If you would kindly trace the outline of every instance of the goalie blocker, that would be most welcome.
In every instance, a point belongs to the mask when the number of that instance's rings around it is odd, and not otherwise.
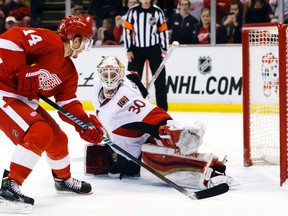
[[[142,147],[142,158],[145,163],[177,184],[189,188],[209,188],[222,183],[226,183],[230,184],[232,181],[231,177],[225,175],[226,166],[217,159],[219,158],[211,154],[195,153],[187,155],[182,155],[178,149],[167,147],[162,147],[152,144],[144,144]],[[85,170],[86,174],[102,175],[106,174],[114,176],[119,176],[121,180],[123,175],[126,176],[140,177],[140,166],[120,155],[115,153],[108,145],[95,145],[87,144],[85,152],[86,153]],[[141,161],[141,155],[139,159]]]

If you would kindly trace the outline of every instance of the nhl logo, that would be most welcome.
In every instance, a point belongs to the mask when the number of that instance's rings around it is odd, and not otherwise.
[[[156,18],[155,17],[151,17],[148,22],[150,23],[148,24],[152,26],[156,24]]]
[[[17,130],[15,129],[13,129],[12,132],[13,136],[18,137],[18,135],[19,135]]]
[[[208,56],[209,57],[203,57],[201,56],[198,60],[198,71],[199,69],[200,73],[205,74],[210,73],[212,69],[212,67],[211,63],[212,59]]]

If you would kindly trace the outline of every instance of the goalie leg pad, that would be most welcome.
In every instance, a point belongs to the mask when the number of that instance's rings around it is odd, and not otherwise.
[[[205,187],[222,183],[220,178],[216,179],[212,182],[210,182],[211,177],[223,175],[225,174],[226,166],[222,162],[218,161],[218,157],[210,154],[195,153],[188,155],[181,154],[179,150],[171,148],[165,147],[161,147],[154,145],[148,144],[142,145],[142,153],[143,161],[151,167],[175,182],[180,185],[187,187],[194,188]]]
[[[85,170],[86,174],[92,174],[97,175],[108,174],[108,162],[109,146],[105,145],[95,145],[87,144],[85,154],[86,152],[85,159]]]
[[[86,174],[102,175],[103,174],[110,174],[110,176],[118,176],[122,175],[131,176],[140,176],[140,166],[135,163],[116,153],[107,145],[93,145],[90,144],[86,145],[85,170]],[[139,160],[141,160],[141,156],[140,154]]]
[[[143,152],[142,155],[143,161],[150,166],[164,175],[166,175],[179,171],[187,171],[200,172],[204,172],[204,168],[206,167],[207,163],[206,161],[198,161],[191,159],[187,158],[183,158],[175,156],[161,154],[157,154],[145,152]]]

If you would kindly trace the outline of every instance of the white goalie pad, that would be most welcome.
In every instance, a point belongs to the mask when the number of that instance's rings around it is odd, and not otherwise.
[[[194,153],[187,155],[182,154],[179,150],[167,147],[161,147],[151,144],[146,144],[142,146],[142,157],[144,162],[159,172],[164,175],[169,179],[179,185],[190,188],[206,188],[209,181],[210,181],[213,170],[214,163],[218,162],[218,157],[210,154],[200,153]],[[216,183],[212,185],[216,186]]]

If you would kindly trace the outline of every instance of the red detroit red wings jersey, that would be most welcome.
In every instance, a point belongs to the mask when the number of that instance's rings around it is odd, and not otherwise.
[[[48,97],[55,96],[56,101],[64,101],[76,97],[75,93],[77,89],[78,75],[74,65],[70,57],[64,58],[64,48],[63,43],[58,35],[54,32],[50,30],[41,28],[15,27],[1,35],[0,42],[0,90],[17,94],[17,70],[22,65],[29,65],[36,64],[41,70],[39,77],[40,92]]]

